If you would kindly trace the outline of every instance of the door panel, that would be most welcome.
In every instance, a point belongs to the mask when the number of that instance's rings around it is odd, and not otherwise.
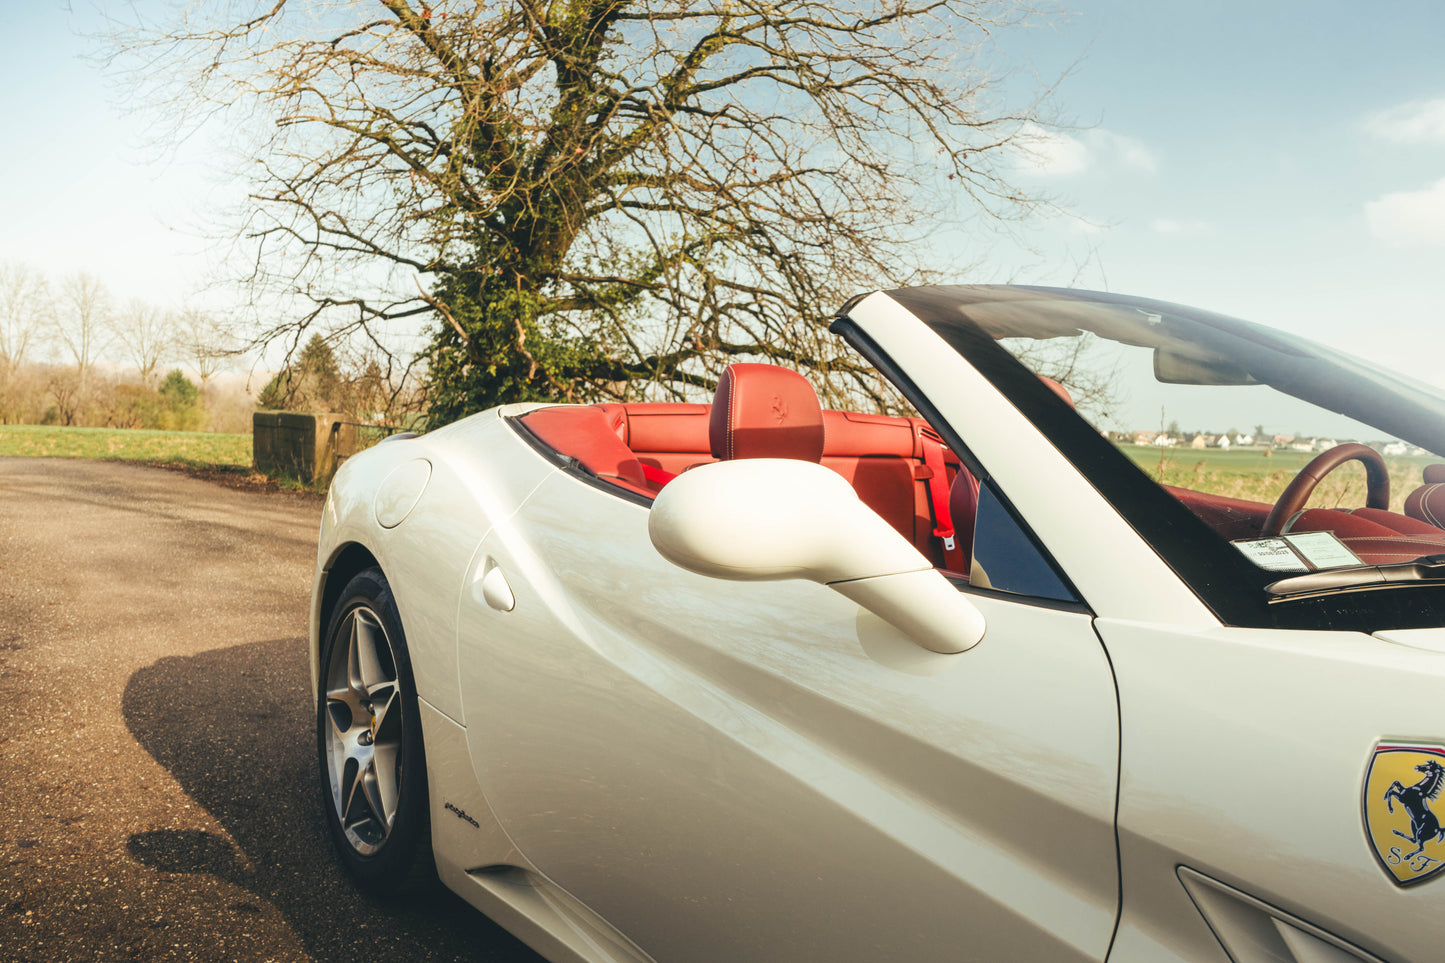
[[[1222,628],[1202,631],[1100,618],[1097,624],[1117,670],[1123,728],[1119,825],[1124,903],[1118,942],[1111,958],[1121,961],[1228,960],[1178,876],[1181,865],[1386,960],[1435,960],[1445,942],[1445,919],[1438,910],[1445,878],[1398,887],[1372,852],[1363,817],[1365,773],[1378,742],[1445,742],[1445,725],[1433,694],[1445,686],[1445,660],[1438,654],[1358,633]],[[1397,803],[1393,827],[1408,832],[1410,815]]]
[[[1102,959],[1116,917],[1117,883],[1113,819],[1118,743],[1116,702],[1110,669],[1086,614],[978,597],[989,631],[981,645],[962,655],[930,654],[832,590],[806,582],[732,583],[693,575],[663,561],[646,538],[646,510],[559,473],[540,486],[519,515],[490,534],[478,555],[502,568],[517,598],[511,613],[463,598],[460,673],[471,757],[489,801],[516,844],[533,864],[660,960],[821,959],[831,960]],[[578,518],[592,529],[579,538]]]

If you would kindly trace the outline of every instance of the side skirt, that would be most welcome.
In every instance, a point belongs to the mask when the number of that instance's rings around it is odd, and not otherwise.
[[[426,748],[433,850],[438,876],[445,886],[553,963],[655,963],[649,956],[601,918],[534,869],[517,848],[496,819],[472,773],[465,729],[423,700],[419,700]]]

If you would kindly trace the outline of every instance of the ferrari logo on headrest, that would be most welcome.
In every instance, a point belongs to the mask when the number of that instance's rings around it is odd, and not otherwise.
[[[1445,816],[1445,805],[1437,802],[1445,786],[1445,747],[1426,744],[1382,743],[1376,746],[1365,778],[1363,804],[1366,830],[1375,853],[1388,873],[1401,885],[1413,884],[1433,876],[1445,867],[1445,829],[1435,809]]]
[[[774,414],[777,425],[783,425],[787,419],[788,411],[788,405],[781,397],[775,395],[773,399],[772,410]]]

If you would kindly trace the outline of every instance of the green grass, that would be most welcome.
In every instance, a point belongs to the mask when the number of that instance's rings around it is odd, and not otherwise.
[[[1168,485],[1273,504],[1295,474],[1316,455],[1308,452],[1270,451],[1267,457],[1262,449],[1220,450],[1216,449],[1167,448],[1121,445],[1121,450],[1154,479]],[[1365,475],[1363,466],[1356,461],[1341,466],[1323,480],[1310,500],[1312,507],[1359,507],[1365,503]],[[1385,457],[1391,480],[1391,509],[1400,512],[1406,495],[1421,484],[1423,467],[1440,460],[1432,457]]]
[[[201,468],[249,468],[252,463],[252,437],[248,434],[239,434],[20,425],[16,426],[0,426],[0,456],[75,458],[172,464]]]

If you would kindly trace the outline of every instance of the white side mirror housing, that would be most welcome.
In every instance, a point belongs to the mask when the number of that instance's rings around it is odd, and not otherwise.
[[[981,612],[949,583],[914,546],[859,500],[852,487],[838,474],[816,463],[785,459],[744,459],[699,466],[670,481],[655,499],[648,523],[653,546],[668,560],[692,572],[727,580],[772,580],[800,578],[828,585],[899,629],[925,648],[942,653],[962,652],[981,641],[985,626]]]

